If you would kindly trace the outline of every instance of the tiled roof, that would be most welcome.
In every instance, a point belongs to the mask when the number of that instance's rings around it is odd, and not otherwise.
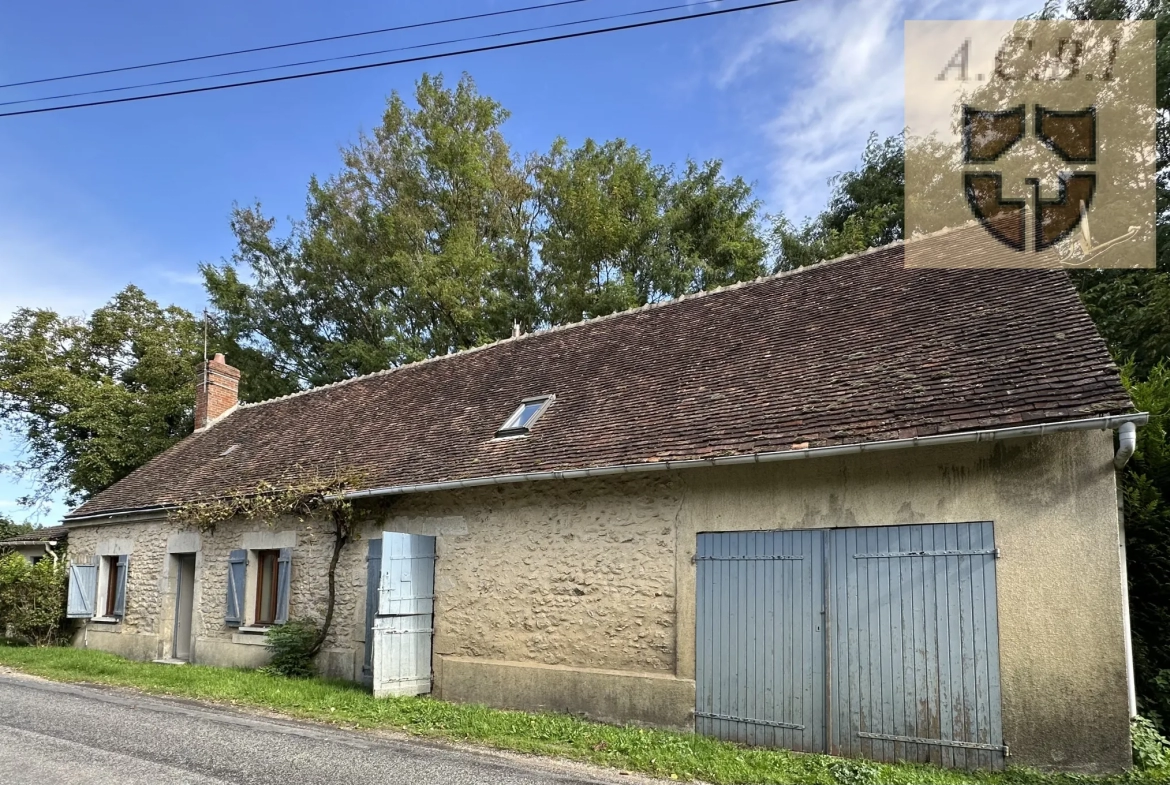
[[[38,528],[26,533],[0,540],[0,546],[9,546],[25,544],[36,544],[54,540],[67,539],[68,529],[64,526]]]
[[[344,468],[363,471],[371,488],[515,474],[757,453],[1041,423],[1133,411],[1108,352],[1063,271],[903,269],[903,247],[898,245],[749,283],[525,336],[237,409],[207,430],[182,441],[71,513],[76,516],[174,504],[284,478],[299,467]],[[494,433],[524,398],[551,393],[557,397],[526,438],[494,439]]]

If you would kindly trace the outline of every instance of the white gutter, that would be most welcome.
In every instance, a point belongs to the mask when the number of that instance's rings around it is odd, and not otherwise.
[[[1123,468],[1135,451],[1136,445],[1136,425],[1130,421],[1122,424],[1119,430],[1119,447],[1114,458],[1114,467],[1119,470]]]
[[[898,449],[990,441],[1043,435],[1068,431],[1117,429],[1126,424],[1143,425],[1148,421],[1148,412],[1121,415],[1110,415],[1091,418],[1034,425],[960,432],[959,433],[821,447],[677,461],[653,461],[576,469],[488,476],[458,480],[389,486],[345,493],[344,498],[353,499],[419,493],[556,479],[573,479],[655,471],[664,471],[717,466],[728,466],[848,455]],[[65,518],[65,524],[160,512],[180,505],[159,506]]]
[[[915,447],[937,446],[961,443],[991,441],[1041,435],[1065,431],[1114,429],[1146,424],[1149,413],[1113,415],[1086,419],[1042,424],[862,443],[691,460],[646,462],[590,468],[491,476],[442,482],[392,486],[343,494],[348,499],[427,492],[552,479],[570,479],[662,470],[677,470],[703,467],[726,466],[839,456]]]

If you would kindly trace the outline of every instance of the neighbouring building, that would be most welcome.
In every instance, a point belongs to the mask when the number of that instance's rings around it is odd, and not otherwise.
[[[688,729],[742,742],[877,758],[996,768],[1011,762],[1080,771],[1117,771],[1130,765],[1129,722],[1133,707],[1124,549],[1116,472],[1146,415],[1134,411],[1110,357],[1064,272],[904,269],[900,245],[736,286],[527,335],[257,404],[236,403],[239,374],[218,355],[197,375],[199,427],[193,434],[69,514],[72,615],[83,619],[76,643],[141,659],[251,666],[265,663],[264,630],[291,617],[323,617],[332,529],[317,520],[232,521],[207,532],[183,529],[167,515],[178,505],[332,466],[364,474],[362,538],[340,555],[334,626],[319,663],[328,675],[373,682],[377,692],[430,692],[443,699]]]
[[[43,558],[49,558],[56,561],[65,550],[68,537],[68,529],[64,526],[38,528],[29,532],[0,540],[0,554],[11,550],[20,554],[33,565]]]

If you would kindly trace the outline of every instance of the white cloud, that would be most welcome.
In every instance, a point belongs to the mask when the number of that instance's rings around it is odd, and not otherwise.
[[[724,90],[768,89],[765,100],[774,99],[774,110],[759,119],[762,135],[771,152],[764,182],[768,205],[798,219],[822,210],[830,190],[827,179],[856,165],[871,131],[883,137],[898,133],[903,128],[903,24],[906,19],[966,16],[970,18],[1015,19],[1038,10],[1043,0],[995,0],[973,9],[942,0],[822,0],[793,4],[772,15],[770,25],[733,42],[714,82]]]
[[[185,270],[177,270],[170,268],[160,268],[155,273],[162,279],[178,285],[203,288],[204,283],[204,279],[202,274],[196,270],[195,271]]]

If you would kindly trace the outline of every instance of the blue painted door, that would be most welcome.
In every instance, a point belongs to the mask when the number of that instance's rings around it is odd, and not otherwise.
[[[385,531],[382,536],[378,565],[378,593],[371,635],[372,678],[373,690],[375,697],[425,694],[432,690],[432,650],[436,537]]]
[[[830,752],[887,761],[910,760],[963,768],[1002,768],[1005,754],[1002,737],[994,542],[992,523],[916,525],[834,530],[830,551],[831,683],[835,712],[831,719]]]
[[[825,666],[823,619],[823,531],[769,531],[710,534],[699,534],[697,556],[697,695],[696,728],[699,733],[753,745],[776,746],[815,753],[824,750]]]

